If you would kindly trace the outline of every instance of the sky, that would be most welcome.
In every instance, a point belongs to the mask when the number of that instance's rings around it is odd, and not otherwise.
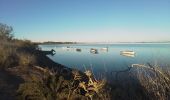
[[[4,23],[13,27],[15,37],[21,39],[28,39],[36,42],[51,41],[57,41],[62,42],[66,41],[75,42],[145,42],[152,41],[150,42],[165,41],[170,41],[170,0],[0,0],[0,23]]]

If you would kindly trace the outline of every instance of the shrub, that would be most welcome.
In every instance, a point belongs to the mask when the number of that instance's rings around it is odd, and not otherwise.
[[[43,84],[34,82],[30,83],[21,84],[18,91],[18,95],[20,95],[19,98],[21,100],[47,100],[45,95],[43,94],[47,94],[47,90],[43,90],[45,89],[41,87],[43,87]]]
[[[22,52],[23,53],[18,53],[19,61],[19,65],[22,66],[34,65],[36,62],[35,56],[31,54]]]
[[[1,67],[0,68],[7,68],[12,67],[18,65],[18,57],[16,51],[16,49],[11,47],[7,47],[6,45],[1,45],[0,52],[0,65]]]
[[[34,45],[31,47],[33,48],[29,48],[29,46],[25,47],[25,45],[19,45],[21,44],[17,42],[12,43],[14,42],[3,42],[2,44],[1,42],[0,51],[0,68],[7,68],[17,66],[25,66],[32,65],[36,63],[36,59],[33,53],[35,49],[33,49]],[[24,40],[23,43],[24,44]],[[29,49],[27,49],[28,47]],[[30,51],[28,50],[30,49]]]

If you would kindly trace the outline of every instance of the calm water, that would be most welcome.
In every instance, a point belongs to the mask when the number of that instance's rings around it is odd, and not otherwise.
[[[48,55],[49,58],[58,63],[62,64],[71,68],[75,68],[83,71],[86,69],[90,69],[96,74],[102,73],[104,72],[109,73],[112,71],[117,71],[127,69],[127,67],[132,65],[133,64],[145,64],[149,62],[149,63],[154,64],[158,64],[162,66],[166,66],[170,65],[170,44],[71,44],[67,45],[66,44],[62,45],[40,45],[43,51],[44,50],[49,50],[54,49],[56,52],[56,54],[52,56],[53,55]],[[125,50],[131,50],[135,52],[136,54],[132,57],[131,57],[120,55],[120,51],[124,51]],[[90,52],[90,48],[94,48],[98,49],[98,54],[94,54]],[[101,48],[106,48],[104,47],[108,47],[108,50],[101,50]],[[76,48],[81,49],[81,51],[76,51]],[[68,45],[71,48],[67,48]]]

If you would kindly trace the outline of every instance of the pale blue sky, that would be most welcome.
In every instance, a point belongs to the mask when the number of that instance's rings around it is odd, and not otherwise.
[[[0,22],[13,26],[15,35],[18,38],[25,39],[29,39],[33,41],[66,41],[89,42],[120,42],[153,41],[166,41],[170,40],[170,0],[0,0]]]

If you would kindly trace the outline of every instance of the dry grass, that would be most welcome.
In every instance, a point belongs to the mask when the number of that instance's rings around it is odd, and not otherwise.
[[[27,80],[26,79],[26,83],[20,85],[19,89],[18,90],[19,97],[20,99],[24,99],[29,98],[29,99],[33,98],[39,98],[47,100],[61,100],[65,99],[70,100],[78,100],[99,99],[103,99],[104,97],[102,93],[104,88],[105,83],[104,79],[103,81],[95,80],[94,79],[91,72],[90,71],[86,71],[85,74],[81,73],[80,72],[75,70],[73,71],[71,71],[71,79],[67,80],[66,76],[62,76],[61,74],[54,72],[50,71],[47,69],[36,67],[37,68],[42,72],[42,74],[37,76],[37,74],[31,74],[31,79]],[[34,100],[36,99],[32,99]]]
[[[101,81],[94,79],[96,78],[92,75],[93,73],[89,70],[88,70],[84,72],[88,79],[88,81],[87,82],[83,81],[81,81],[81,77],[83,77],[79,74],[77,73],[79,72],[73,73],[74,79],[74,80],[78,80],[79,82],[79,84],[77,88],[75,89],[79,89],[79,88],[83,89],[84,92],[85,90],[85,96],[91,99],[92,100],[95,94],[96,95],[99,97],[103,98],[100,92],[101,92],[104,87],[104,86],[106,82],[105,80],[99,80]]]
[[[1,42],[0,53],[0,65],[1,67],[0,68],[12,67],[18,64],[17,63],[18,58],[16,52],[16,48],[15,47],[13,48],[6,45],[3,45]]]
[[[31,43],[27,41],[15,40],[8,41],[4,41],[0,40],[0,68],[3,69],[11,67],[20,66],[27,66],[33,64],[35,64],[36,60],[34,55],[33,54],[34,49],[35,51],[36,46],[35,46]]]
[[[119,79],[110,83],[103,79],[104,80],[96,80],[92,73],[88,70],[83,73],[80,72],[76,70],[72,70],[72,71],[68,73],[71,73],[71,78],[65,78],[68,76],[62,76],[63,74],[50,71],[49,69],[37,68],[44,74],[38,76],[36,75],[30,74],[34,76],[30,79],[31,80],[21,85],[19,89],[20,97],[25,98],[34,98],[33,96],[37,96],[35,98],[38,98],[43,97],[43,99],[50,100],[64,100],[62,99],[69,100],[102,100],[169,100],[170,94],[170,80],[169,82],[170,76],[169,69],[162,69],[159,67],[151,67],[143,65],[135,65],[130,71],[123,73],[120,74],[122,75],[118,75]],[[40,92],[38,97],[38,95],[36,95],[38,90]],[[35,90],[37,92],[34,94]],[[36,88],[31,88],[31,87],[35,87]]]
[[[136,65],[138,66],[133,66],[136,68],[137,72],[135,73],[137,78],[139,81],[141,85],[142,86],[144,87],[150,98],[157,100],[166,100],[170,99],[170,72],[169,74],[170,69],[166,68],[168,69],[162,69],[161,67],[157,66],[152,66],[140,65]]]
[[[109,92],[112,99],[117,100],[139,100],[169,100],[170,98],[170,69],[168,68],[162,68],[158,66],[153,66],[149,64],[149,65],[134,64],[130,70],[125,72],[122,72],[117,75],[118,77],[117,79],[108,83],[108,86],[111,87],[111,91]]]

